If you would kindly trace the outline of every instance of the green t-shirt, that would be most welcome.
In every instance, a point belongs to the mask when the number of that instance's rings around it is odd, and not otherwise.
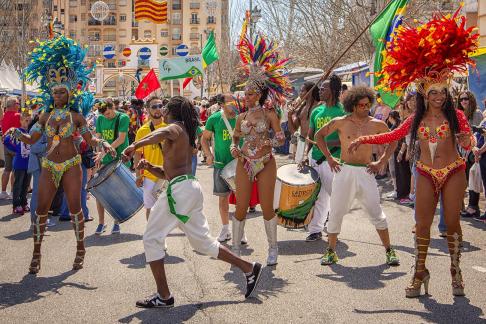
[[[320,129],[334,118],[346,115],[346,114],[341,103],[338,103],[336,106],[328,107],[324,104],[320,106],[315,108],[311,115],[310,120],[310,128],[314,130],[314,133],[317,133]],[[316,161],[320,160],[324,156],[321,150],[320,150],[315,144],[312,149],[312,159]],[[337,131],[326,137],[326,141],[334,141],[339,139]],[[340,158],[341,153],[341,149],[340,147],[332,152],[332,156],[336,158]],[[333,147],[329,147],[330,151]]]
[[[123,133],[128,133],[128,131],[130,122],[130,118],[125,113],[116,112],[115,118],[111,119],[106,118],[102,115],[99,115],[96,122],[96,133],[101,134],[101,138],[105,140],[110,144],[115,141],[115,122],[119,115],[118,134]],[[117,155],[116,159],[120,159],[121,155],[125,148],[129,146],[128,134],[127,135],[124,142],[116,148]],[[112,156],[110,154],[106,154],[102,161],[102,164],[107,164],[113,160]],[[125,165],[130,166],[130,161]]]
[[[215,150],[214,167],[220,169],[224,168],[227,164],[233,160],[230,150],[230,146],[232,142],[232,138],[228,130],[222,117],[221,111],[213,114],[207,119],[205,129],[213,133],[215,145],[214,150]],[[234,130],[236,123],[236,118],[231,119],[227,119],[229,123]]]

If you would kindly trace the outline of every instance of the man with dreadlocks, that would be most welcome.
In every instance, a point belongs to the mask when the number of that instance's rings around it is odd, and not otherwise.
[[[341,80],[337,75],[332,75],[329,80],[324,81],[321,85],[319,91],[320,100],[324,102],[311,113],[309,129],[307,134],[307,140],[308,144],[305,151],[304,165],[309,163],[309,153],[312,148],[312,157],[311,166],[315,168],[318,173],[321,180],[322,186],[315,204],[313,217],[308,226],[309,234],[305,241],[310,242],[322,239],[322,233],[329,210],[329,204],[332,186],[333,174],[328,163],[326,162],[326,158],[313,140],[315,133],[334,118],[346,115],[340,102]],[[341,154],[341,150],[338,136],[336,132],[326,137],[326,141],[333,157],[339,158]]]
[[[375,99],[373,89],[363,86],[358,86],[349,90],[344,101],[344,108],[349,115],[335,118],[319,130],[315,136],[317,144],[327,159],[330,170],[336,173],[332,182],[332,192],[330,200],[330,212],[327,226],[329,247],[321,260],[321,265],[330,265],[336,263],[338,259],[335,250],[338,235],[341,229],[343,218],[351,209],[354,199],[358,199],[369,216],[372,223],[375,227],[386,250],[386,264],[391,265],[399,265],[399,260],[390,244],[389,234],[386,217],[381,208],[378,186],[373,174],[378,172],[387,162],[389,158],[396,148],[397,144],[388,145],[383,155],[375,162],[371,162],[372,151],[371,146],[364,146],[352,154],[347,150],[352,141],[362,135],[383,133],[388,131],[387,125],[382,121],[373,118],[369,116],[370,107]],[[342,148],[340,161],[331,154],[325,139],[328,135],[337,132]]]
[[[164,308],[173,307],[174,299],[168,287],[164,265],[164,240],[172,230],[178,227],[186,234],[192,247],[199,252],[229,263],[239,268],[246,274],[246,292],[245,297],[249,297],[256,287],[260,278],[262,267],[259,263],[250,263],[238,257],[209,235],[209,228],[206,218],[203,213],[203,194],[197,179],[191,175],[192,153],[196,145],[196,132],[199,124],[197,112],[189,100],[180,96],[176,96],[171,99],[163,112],[164,119],[168,126],[157,129],[144,138],[133,143],[124,152],[124,158],[129,159],[136,150],[145,146],[161,143],[164,157],[163,167],[153,165],[144,160],[140,161],[138,168],[146,170],[160,178],[169,180],[167,190],[163,192],[152,209],[143,238],[146,259],[149,263],[157,286],[157,294],[135,303],[138,307],[149,308],[155,307]]]

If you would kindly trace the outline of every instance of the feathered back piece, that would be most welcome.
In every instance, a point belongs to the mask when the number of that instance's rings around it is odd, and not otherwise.
[[[30,62],[24,72],[24,78],[29,83],[37,82],[42,91],[49,94],[49,99],[45,104],[44,109],[49,112],[53,107],[53,100],[51,94],[53,88],[62,87],[66,88],[70,94],[69,100],[68,104],[69,108],[77,112],[81,112],[80,102],[83,91],[77,90],[89,82],[89,75],[91,71],[83,62],[87,51],[73,40],[59,34],[57,37],[46,41],[37,41],[38,45],[30,54]]]
[[[436,84],[443,84],[447,88],[455,72],[467,72],[467,64],[474,65],[474,61],[469,58],[469,54],[477,49],[479,34],[474,34],[474,28],[465,28],[466,20],[464,16],[459,16],[460,8],[452,15],[435,14],[432,20],[416,28],[412,28],[404,25],[400,26],[392,41],[388,43],[382,70],[376,74],[382,78],[378,87],[386,91],[395,91],[400,95],[414,81],[419,92],[426,95],[430,86]]]
[[[292,87],[288,75],[288,66],[290,59],[279,60],[278,55],[278,48],[275,42],[269,41],[262,35],[256,35],[253,45],[246,34],[241,37],[237,48],[239,52],[243,71],[248,79],[243,85],[248,89],[252,89],[261,92],[263,89],[268,88],[270,97],[280,102],[292,92]]]

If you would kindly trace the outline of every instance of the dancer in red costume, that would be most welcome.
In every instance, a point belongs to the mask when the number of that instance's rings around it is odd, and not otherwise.
[[[429,22],[417,28],[400,27],[392,43],[388,43],[383,69],[380,73],[382,87],[386,90],[402,92],[414,81],[417,88],[417,110],[398,128],[391,133],[359,137],[350,147],[351,152],[361,144],[378,144],[391,143],[411,134],[411,143],[419,141],[420,151],[411,153],[418,155],[417,168],[419,172],[416,189],[416,198],[415,271],[410,284],[406,289],[406,297],[419,297],[422,283],[427,294],[430,274],[425,265],[430,238],[430,230],[440,192],[444,205],[448,244],[451,261],[452,290],[453,296],[464,296],[464,285],[459,264],[462,233],[459,214],[461,209],[466,182],[465,173],[465,162],[458,154],[456,144],[468,149],[474,146],[474,140],[467,120],[463,112],[454,108],[449,86],[454,73],[467,71],[467,64],[474,64],[468,55],[478,47],[478,35],[473,35],[473,28],[465,29],[465,17],[459,17],[459,10],[451,17],[437,15]]]

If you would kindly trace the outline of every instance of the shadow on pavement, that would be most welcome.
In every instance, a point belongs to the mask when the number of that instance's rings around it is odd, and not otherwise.
[[[85,284],[70,282],[65,282],[65,280],[77,272],[72,270],[59,275],[51,277],[38,277],[34,275],[26,274],[20,282],[16,283],[0,283],[0,309],[8,308],[15,305],[34,302],[42,298],[48,297],[50,293],[59,294],[60,289],[64,287],[72,287],[85,290],[96,290],[98,287],[90,287]]]
[[[142,235],[126,233],[119,234],[97,235],[93,234],[85,238],[85,247],[96,246],[106,246],[123,243],[133,241],[142,240],[143,236]]]
[[[316,276],[324,279],[328,279],[333,281],[346,283],[347,286],[353,289],[368,290],[379,289],[385,287],[384,281],[393,280],[406,274],[406,272],[390,272],[384,273],[383,271],[390,268],[389,266],[385,264],[377,266],[361,267],[347,267],[339,264],[335,264],[328,267],[333,273],[329,274],[320,274]]]
[[[423,304],[427,312],[416,311],[403,309],[381,310],[372,311],[355,309],[356,313],[365,315],[368,314],[391,314],[396,313],[420,316],[424,322],[441,323],[451,322],[452,323],[466,323],[470,324],[481,323],[485,323],[485,319],[479,317],[485,314],[480,308],[470,304],[470,300],[465,297],[454,297],[454,304],[441,304],[429,296],[424,295],[418,298],[419,302]]]
[[[25,216],[23,215],[14,214],[10,214],[5,216],[4,215],[1,219],[0,217],[0,222],[8,222],[14,219]]]
[[[273,272],[275,266],[271,267],[265,266],[262,271],[261,277],[256,291],[252,296],[262,296],[268,298],[277,296],[278,293],[282,293],[285,287],[289,284],[288,281],[280,278],[276,278]],[[246,289],[246,283],[244,275],[238,267],[231,266],[230,271],[224,275],[224,279],[237,285],[237,288],[243,295]]]
[[[483,221],[478,221],[473,218],[465,217],[461,217],[461,222],[464,223],[465,223],[472,227],[479,229],[486,230],[486,223],[482,222]],[[463,225],[465,224],[460,224]]]
[[[28,231],[20,232],[16,234],[5,236],[6,239],[10,240],[19,241],[23,240],[32,239],[32,233],[30,230],[26,230]]]
[[[209,310],[207,313],[205,310],[213,307],[246,303],[261,304],[260,300],[253,298],[248,298],[250,299],[239,301],[218,301],[190,304],[183,305],[168,309],[145,309],[133,314],[127,316],[118,320],[119,323],[130,323],[136,320],[142,323],[181,323],[189,320],[196,315],[199,310],[206,316],[205,322],[212,322]]]
[[[141,269],[146,267],[146,264],[145,253],[141,253],[130,257],[119,260],[119,262],[129,266],[126,268],[133,269]],[[164,259],[164,264],[175,264],[184,262],[184,259],[174,256],[167,254]]]

